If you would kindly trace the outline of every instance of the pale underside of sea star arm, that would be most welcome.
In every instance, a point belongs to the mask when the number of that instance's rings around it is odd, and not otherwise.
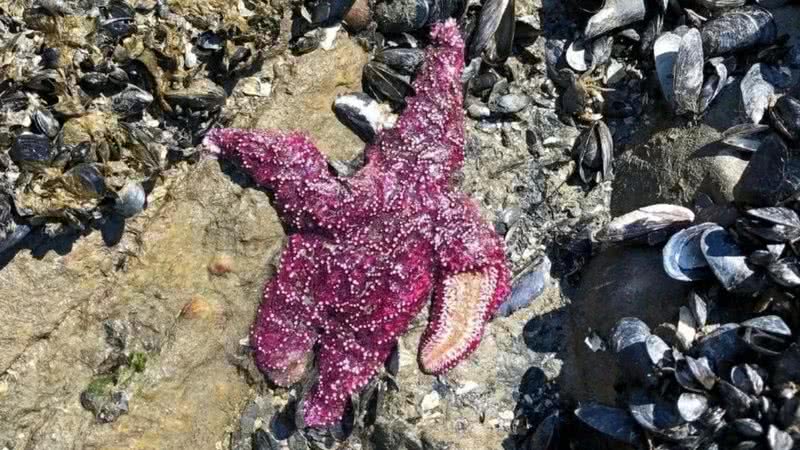
[[[496,234],[480,219],[477,209],[467,197],[453,194],[450,200],[461,207],[443,209],[436,239],[437,263],[440,270],[431,304],[429,323],[421,339],[418,357],[422,369],[429,373],[439,374],[447,371],[471,354],[479,345],[486,324],[509,292],[509,273],[507,268],[502,244]]]
[[[236,161],[259,185],[271,191],[275,197],[275,203],[285,223],[297,230],[335,229],[344,225],[343,220],[338,213],[342,205],[354,201],[344,181],[331,173],[322,154],[307,137],[299,133],[282,133],[264,130],[220,128],[211,130],[203,141],[206,148],[213,154]]]

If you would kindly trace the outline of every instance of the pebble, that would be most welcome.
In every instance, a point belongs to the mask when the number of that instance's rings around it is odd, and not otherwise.
[[[213,275],[220,276],[229,273],[233,271],[233,259],[230,255],[223,253],[217,253],[212,259],[208,266],[208,271]]]
[[[423,414],[425,414],[436,408],[440,403],[440,397],[439,393],[435,391],[432,391],[423,397],[421,404],[420,404]]]
[[[463,395],[468,393],[474,390],[479,387],[478,383],[471,381],[465,381],[461,386],[456,389],[455,393],[458,395]]]

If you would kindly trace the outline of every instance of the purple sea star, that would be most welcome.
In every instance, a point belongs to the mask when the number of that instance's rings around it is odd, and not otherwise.
[[[292,232],[283,251],[277,275],[269,281],[250,337],[258,367],[277,384],[286,386],[302,379],[317,344],[319,379],[305,400],[304,419],[306,426],[328,426],[341,419],[349,396],[367,383],[386,360],[396,342],[433,293],[430,320],[420,343],[419,364],[424,371],[435,374],[447,371],[469,355],[479,345],[485,325],[509,291],[509,277],[502,241],[481,219],[477,208],[469,198],[451,188],[451,177],[463,164],[464,129],[460,77],[463,66],[463,41],[453,20],[433,26],[424,64],[413,85],[415,93],[394,128],[382,131],[364,151],[368,162],[354,177],[338,178],[329,171],[322,155],[306,136],[257,130],[213,129],[203,142],[209,151],[238,162],[258,183],[272,191],[279,215]]]

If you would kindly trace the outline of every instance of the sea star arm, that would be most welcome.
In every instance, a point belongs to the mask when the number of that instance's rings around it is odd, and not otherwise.
[[[311,300],[319,271],[308,270],[315,267],[315,257],[322,252],[324,244],[319,237],[296,234],[291,236],[282,253],[278,272],[265,286],[263,300],[259,308],[256,321],[251,329],[250,342],[254,350],[257,366],[275,383],[282,386],[287,386],[301,379],[312,355],[311,350],[318,337],[313,325],[315,318],[315,311]]]
[[[202,143],[212,154],[237,161],[246,172],[253,177],[256,183],[272,191],[275,197],[275,203],[284,222],[299,230],[332,229],[340,225],[341,218],[337,216],[338,205],[351,197],[343,182],[330,173],[323,155],[306,136],[298,133],[286,134],[262,130],[219,128],[209,131]]]
[[[366,154],[369,159],[378,161],[389,170],[398,174],[400,178],[423,181],[427,184],[442,184],[447,182],[454,171],[459,169],[463,161],[464,132],[462,88],[460,78],[463,67],[463,40],[454,20],[432,26],[431,44],[426,51],[425,60],[413,83],[415,95],[407,99],[407,106],[400,116],[395,126],[380,133],[373,144],[367,147]]]
[[[449,208],[442,213],[436,245],[440,270],[432,299],[429,322],[421,340],[418,355],[421,368],[426,372],[436,374],[446,372],[468,356],[478,347],[486,324],[509,292],[510,273],[506,265],[503,246],[497,235],[481,220],[476,207],[466,197],[451,200],[464,208]]]
[[[383,365],[400,335],[406,332],[412,322],[427,302],[433,285],[429,244],[421,240],[410,240],[395,256],[391,265],[381,263],[368,265],[377,269],[376,278],[363,278],[368,269],[363,264],[355,264],[346,277],[351,280],[360,279],[355,285],[362,285],[361,281],[367,281],[361,294],[350,297],[348,301],[331,304],[323,315],[328,319],[322,324],[318,356],[319,380],[306,398],[304,409],[304,421],[307,426],[327,426],[341,419],[350,396],[369,382]],[[319,296],[325,304],[325,293]],[[340,255],[340,259],[348,259],[348,255]],[[347,291],[355,284],[348,283]]]

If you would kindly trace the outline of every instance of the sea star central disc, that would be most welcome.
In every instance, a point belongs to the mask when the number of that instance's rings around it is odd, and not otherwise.
[[[250,337],[257,364],[275,383],[286,386],[301,379],[316,349],[320,377],[305,402],[304,418],[307,426],[327,426],[341,419],[349,396],[368,382],[384,362],[400,336],[432,295],[430,319],[420,344],[419,361],[424,372],[443,373],[468,356],[479,344],[486,323],[509,291],[509,277],[502,242],[482,220],[472,200],[451,188],[451,177],[463,164],[464,128],[460,76],[463,69],[463,41],[453,20],[432,27],[431,45],[413,87],[415,91],[393,129],[383,130],[365,151],[367,164],[351,178],[334,177],[317,148],[303,135],[254,130],[216,129],[209,132],[204,142],[209,151],[238,162],[258,183],[272,191],[280,218],[294,231],[283,251],[277,275],[269,281]]]

